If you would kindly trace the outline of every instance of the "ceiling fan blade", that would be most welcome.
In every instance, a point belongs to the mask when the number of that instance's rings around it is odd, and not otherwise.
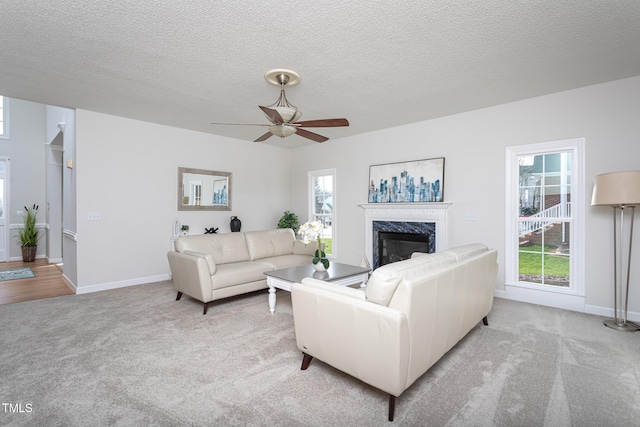
[[[280,114],[277,110],[262,106],[258,107],[266,114],[270,121],[274,124],[284,123],[284,119],[282,118]]]
[[[321,143],[329,139],[329,138],[323,136],[306,130],[299,127],[296,130],[296,134],[303,137],[310,139],[316,142]]]
[[[327,119],[315,120],[301,121],[293,124],[303,127],[334,127],[349,126],[348,120],[344,118],[336,118],[334,119]]]
[[[273,135],[271,132],[267,132],[252,142],[260,142],[265,140],[269,138]]]

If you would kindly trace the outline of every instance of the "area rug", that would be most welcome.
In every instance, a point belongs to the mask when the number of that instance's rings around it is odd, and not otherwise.
[[[35,275],[29,266],[24,268],[20,268],[0,271],[0,281],[29,278],[35,277]]]

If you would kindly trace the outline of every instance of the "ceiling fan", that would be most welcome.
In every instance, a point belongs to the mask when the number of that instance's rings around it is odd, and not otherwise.
[[[280,95],[276,102],[268,106],[259,106],[271,124],[244,124],[252,126],[268,126],[269,131],[253,141],[256,142],[264,141],[274,135],[283,138],[296,134],[300,136],[314,141],[320,143],[330,139],[326,137],[304,129],[308,127],[334,127],[349,126],[348,120],[344,118],[311,120],[305,121],[298,121],[302,114],[300,110],[286,99],[285,86],[292,86],[300,82],[300,75],[294,71],[282,69],[275,69],[267,72],[264,76],[265,80],[271,84],[280,86]],[[211,123],[217,125],[227,125],[233,123]]]

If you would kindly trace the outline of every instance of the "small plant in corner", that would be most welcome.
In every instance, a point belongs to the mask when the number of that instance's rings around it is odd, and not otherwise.
[[[283,215],[280,219],[277,225],[277,228],[290,228],[294,231],[294,235],[298,233],[299,224],[298,217],[296,214],[286,210]]]
[[[18,231],[22,249],[23,262],[30,262],[35,260],[37,248],[37,243],[40,237],[40,234],[36,226],[37,216],[39,206],[35,204],[30,208],[24,207],[26,214],[24,217],[24,227]]]
[[[187,236],[189,231],[189,225],[182,225],[181,228],[181,233],[183,236]]]
[[[24,228],[19,230],[19,237],[21,242],[21,246],[36,246],[39,239],[39,232],[36,226],[37,215],[39,206],[35,204],[30,208],[24,207],[26,214],[24,217]]]

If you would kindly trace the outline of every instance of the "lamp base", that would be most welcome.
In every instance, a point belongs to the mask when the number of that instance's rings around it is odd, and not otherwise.
[[[603,322],[604,325],[608,327],[619,331],[628,332],[635,332],[640,330],[638,326],[630,322],[619,323],[614,319],[608,319]]]

